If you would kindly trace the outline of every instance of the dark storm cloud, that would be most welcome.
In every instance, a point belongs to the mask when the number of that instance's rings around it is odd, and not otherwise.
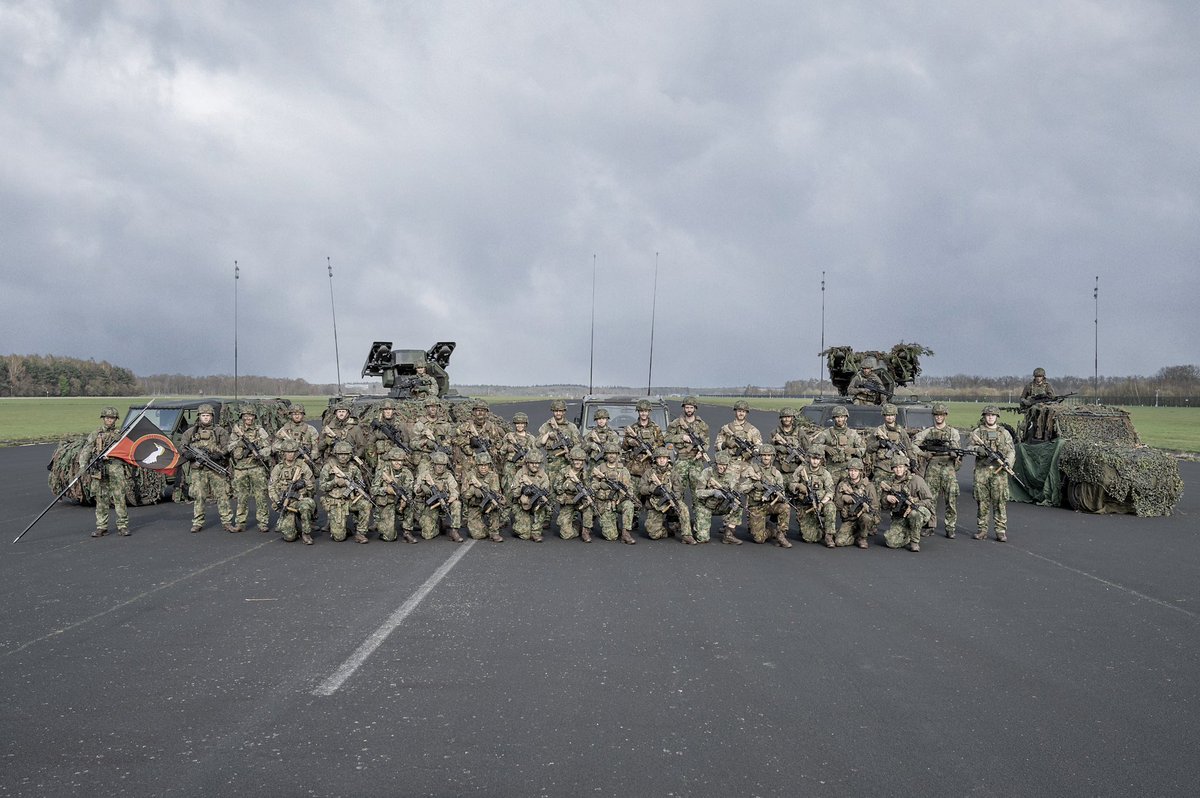
[[[646,376],[656,251],[658,256],[654,381],[682,385],[774,384],[818,374],[822,270],[827,275],[825,343],[884,349],[902,338],[934,348],[928,373],[1090,373],[1093,356],[1093,280],[1099,274],[1101,372],[1144,374],[1197,359],[1196,295],[1200,80],[1197,13],[1189,4],[1009,3],[970,7],[899,4],[340,4],[6,4],[0,12],[1,139],[0,224],[7,245],[5,350],[101,357],[143,373],[232,371],[233,260],[239,260],[239,370],[324,381],[335,380],[327,256],[333,264],[342,379],[355,379],[370,341],[383,338],[407,347],[458,340],[451,372],[462,382],[538,383],[588,380],[593,253],[596,261],[596,382],[641,384]]]

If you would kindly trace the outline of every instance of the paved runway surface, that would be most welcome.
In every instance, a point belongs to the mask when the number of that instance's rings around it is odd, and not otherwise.
[[[0,677],[0,795],[649,795],[1194,795],[1200,776],[1194,736],[1200,707],[1200,498],[1200,464],[1183,463],[1186,492],[1174,517],[1157,519],[1079,515],[1066,510],[1010,505],[1010,544],[932,537],[920,552],[763,546],[681,546],[677,541],[504,543],[334,544],[325,537],[309,548],[260,533],[189,532],[190,505],[131,508],[133,536],[90,539],[92,508],[58,505],[17,545],[8,544],[51,498],[44,477],[52,446],[0,449]],[[975,512],[965,467],[959,513],[968,531]],[[701,408],[714,430],[732,416],[726,409]],[[756,413],[751,419],[767,433],[775,417]],[[536,427],[549,413],[529,406]]]

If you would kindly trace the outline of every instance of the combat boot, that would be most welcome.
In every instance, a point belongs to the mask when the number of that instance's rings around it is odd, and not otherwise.
[[[973,535],[973,540],[985,540],[987,537],[987,532],[985,529],[980,531]]]
[[[948,539],[955,539],[956,535],[955,530],[951,529],[947,529],[944,536]]]
[[[534,542],[541,543],[544,539],[541,533],[536,532],[531,534],[530,540]]]
[[[412,544],[416,544],[418,542],[411,529],[404,529],[402,535],[405,541]]]
[[[503,542],[502,536],[498,532],[494,532],[489,535],[489,541],[499,543]]]
[[[741,545],[742,541],[736,537],[734,529],[727,527],[724,529],[721,542],[724,544],[737,545]]]
[[[120,527],[117,531],[119,536],[129,536],[130,532],[128,528]]]
[[[996,538],[997,542],[1007,542],[1006,532],[1001,531],[996,533]]]
[[[919,542],[913,541],[908,544],[908,550],[912,552],[920,552],[920,547]]]
[[[190,530],[191,533],[197,533],[202,530],[202,526],[198,524],[193,524]]]
[[[302,532],[301,539],[304,545],[313,545],[313,540],[311,534],[308,532]]]
[[[107,534],[107,529],[96,529],[91,533],[91,537],[95,538],[99,538]]]
[[[233,533],[240,531],[239,529],[230,523],[223,523],[222,527],[226,532]]]
[[[581,527],[581,542],[588,543],[592,542],[590,531],[589,527]]]
[[[457,528],[451,528],[448,533],[449,537],[452,542],[459,543],[463,542],[463,539]]]
[[[865,535],[857,538],[856,543],[857,547],[861,549],[866,549],[870,546],[867,538]]]
[[[620,541],[623,543],[633,545],[637,542],[630,534],[627,530],[622,530],[620,537]]]
[[[785,531],[781,530],[776,532],[774,538],[774,542],[779,546],[783,548],[792,548],[793,544],[787,539]]]
[[[354,536],[354,541],[361,544],[365,544],[369,542],[367,537],[364,533],[360,532],[356,532]]]
[[[689,533],[685,533],[681,535],[681,542],[687,545],[695,545],[698,543],[693,536]]]
[[[825,547],[830,548],[835,548],[834,536],[831,534],[825,534],[823,540]]]

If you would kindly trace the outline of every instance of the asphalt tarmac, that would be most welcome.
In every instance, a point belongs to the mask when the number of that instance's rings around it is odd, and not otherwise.
[[[1195,749],[1200,653],[1200,463],[1183,463],[1184,499],[1172,517],[1095,516],[1010,504],[1010,544],[973,540],[969,465],[961,471],[960,536],[927,538],[919,554],[883,548],[828,550],[819,546],[683,546],[676,540],[620,543],[565,541],[454,544],[449,541],[285,544],[273,534],[227,534],[214,525],[189,535],[190,504],[130,508],[133,536],[91,539],[92,508],[58,505],[18,544],[8,544],[50,500],[45,469],[53,446],[0,449],[0,795],[443,795],[556,796],[945,795],[1195,795],[1200,776]],[[525,408],[537,424],[550,414],[543,405],[497,408],[506,415]],[[714,430],[732,416],[729,410],[700,409]],[[769,433],[775,417],[755,412],[750,420]]]

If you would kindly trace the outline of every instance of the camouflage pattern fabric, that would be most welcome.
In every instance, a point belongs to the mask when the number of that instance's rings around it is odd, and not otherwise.
[[[534,499],[524,494],[525,487],[531,485],[548,492],[550,488],[550,479],[544,470],[539,470],[532,475],[527,468],[522,468],[515,476],[508,490],[508,495],[512,511],[513,532],[521,539],[528,540],[535,535],[540,536],[546,528],[550,510],[548,502],[535,503]]]
[[[724,474],[720,473],[718,466],[714,465],[703,470],[697,482],[693,508],[695,537],[698,542],[711,540],[711,526],[713,517],[723,518],[723,526],[731,530],[735,529],[743,522],[743,510],[741,505],[735,501],[728,501],[721,497],[728,492],[737,492],[740,479],[739,473],[733,467],[727,467]]]
[[[837,547],[848,546],[860,540],[865,540],[875,533],[879,520],[879,499],[875,484],[861,476],[857,482],[853,482],[847,477],[840,481],[836,487],[836,500],[841,521],[834,534],[834,542]],[[850,509],[862,501],[860,510],[853,516],[848,515]]]
[[[779,496],[774,501],[768,501],[765,495],[767,482],[785,490],[786,484],[782,475],[773,465],[767,466],[760,462],[756,462],[743,469],[740,475],[739,492],[745,496],[750,536],[755,543],[765,543],[774,533],[783,532],[785,535],[791,524],[791,506]],[[768,530],[768,522],[773,522],[775,528],[773,533]]]
[[[324,464],[318,477],[322,496],[322,504],[328,515],[332,540],[339,542],[344,541],[347,535],[348,520],[352,513],[356,519],[356,532],[365,535],[370,529],[372,506],[369,501],[349,485],[350,480],[362,482],[362,473],[356,464],[350,463],[343,466],[334,459]]]
[[[456,530],[462,528],[462,510],[458,483],[453,474],[448,469],[440,475],[432,467],[417,478],[414,484],[414,492],[418,499],[418,516],[422,539],[431,540],[439,535],[441,519],[446,518],[451,529]],[[447,495],[445,503],[430,506],[425,502],[432,497],[434,489]]]
[[[677,522],[682,533],[690,536],[692,527],[689,509],[683,498],[681,482],[668,461],[665,466],[653,465],[646,471],[639,485],[638,492],[642,497],[646,510],[645,528],[648,537],[656,540],[667,536],[666,524],[672,520]],[[659,491],[660,485],[676,498],[674,508],[670,503]]]
[[[565,540],[579,537],[580,529],[577,518],[583,527],[590,530],[594,522],[594,508],[592,500],[586,497],[578,502],[574,500],[587,479],[586,471],[576,471],[573,466],[568,466],[561,471],[552,485],[552,491],[559,508],[557,515],[558,535]]]
[[[830,471],[825,468],[814,469],[810,465],[800,467],[795,471],[790,489],[804,509],[799,518],[800,538],[807,543],[821,543],[827,535],[836,536],[836,510],[834,502],[834,491],[836,482]],[[809,495],[815,492],[818,506],[814,511],[811,507]]]
[[[395,468],[390,461],[384,460],[375,471],[370,489],[374,505],[375,526],[381,540],[389,542],[397,540],[396,516],[399,511],[402,516],[402,525],[407,529],[411,529],[411,522],[406,527],[403,522],[403,516],[411,503],[405,496],[412,496],[414,477],[411,471],[406,467]]]
[[[908,471],[902,478],[893,475],[891,479],[880,484],[879,489],[882,508],[888,508],[887,496],[897,497],[901,493],[905,493],[911,498],[911,505],[902,512],[897,504],[891,511],[891,522],[884,534],[885,544],[890,548],[899,548],[912,544],[919,545],[922,531],[932,514],[933,495],[927,484],[922,478]]]
[[[55,496],[59,493],[78,475],[81,468],[77,457],[86,444],[86,435],[81,435],[65,439],[58,444],[48,467],[48,487]],[[167,486],[166,477],[159,472],[130,466],[122,463],[126,473],[125,501],[127,506],[140,506],[154,504],[161,501]],[[84,505],[94,504],[93,479],[80,479],[63,498]]]
[[[311,535],[316,505],[312,495],[315,486],[313,470],[305,461],[297,459],[290,464],[282,462],[274,466],[268,481],[268,493],[273,507],[288,493],[291,486],[298,480],[304,480],[305,486],[300,490],[280,508],[276,523],[276,529],[282,536],[285,541],[292,542],[298,538],[297,521],[298,519],[301,533]]]
[[[630,532],[633,523],[635,510],[634,502],[628,497],[635,493],[632,477],[627,468],[620,462],[610,465],[605,460],[593,467],[591,487],[597,498],[595,511],[602,537],[610,542],[619,538],[618,519],[619,515],[622,529]],[[615,489],[607,481],[612,480],[626,486],[628,496]]]
[[[499,475],[491,469],[485,474],[476,469],[472,469],[467,472],[463,486],[462,493],[466,511],[466,525],[471,538],[480,540],[494,536],[498,536],[507,516],[507,507],[490,507],[486,513],[482,506],[485,499],[483,488],[487,488],[491,493],[503,496]]]

